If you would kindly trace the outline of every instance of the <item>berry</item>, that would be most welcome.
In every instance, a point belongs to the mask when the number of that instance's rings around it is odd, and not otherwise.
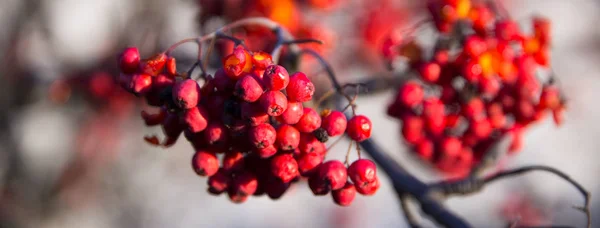
[[[290,125],[285,125],[285,124],[280,126],[277,130],[277,134],[276,143],[277,147],[283,150],[292,150],[298,147],[298,146],[300,142],[300,132],[294,127]]]
[[[290,79],[289,75],[287,71],[284,67],[277,65],[269,65],[265,70],[263,78],[264,78],[265,82],[266,88],[270,90],[280,90],[285,89],[288,85],[290,81]]]
[[[217,122],[210,122],[206,128],[203,132],[205,142],[209,145],[226,145],[226,144],[228,140],[227,128],[221,123]]]
[[[187,79],[176,83],[172,91],[173,100],[178,107],[184,109],[189,109],[196,106],[200,98],[200,88],[196,81],[191,79]]]
[[[314,195],[325,195],[331,191],[330,187],[326,184],[326,180],[320,178],[320,177],[317,172],[308,178],[309,189],[310,188]],[[316,169],[318,169],[322,166],[318,166],[318,168]]]
[[[454,157],[458,155],[462,149],[462,143],[458,138],[452,137],[447,137],[441,141],[441,145],[440,146],[442,154],[447,157]]]
[[[269,116],[265,113],[263,109],[260,105],[259,103],[253,103],[243,102],[241,105],[241,117],[245,122],[251,126],[256,126],[260,124],[265,123],[269,120]]]
[[[298,169],[301,175],[305,177],[309,177],[309,176],[313,175],[319,166],[323,161],[324,157],[321,154],[314,152],[310,153],[305,153],[301,155],[300,156],[297,160],[298,165]]]
[[[215,73],[214,78],[210,81],[212,81],[215,88],[218,92],[226,92],[234,90],[236,83],[237,82],[233,80],[229,77],[227,75],[223,68],[219,68]]]
[[[253,195],[257,190],[258,186],[258,182],[257,177],[253,174],[249,172],[244,172],[239,175],[237,175],[233,181],[232,185],[228,192],[229,196],[232,201],[236,203],[240,203],[246,201],[248,196]]]
[[[278,116],[282,114],[287,109],[288,101],[285,95],[279,91],[268,91],[264,93],[263,93],[261,97],[260,98],[260,103],[264,111],[270,116]]]
[[[341,206],[349,206],[353,201],[356,195],[356,190],[355,186],[351,183],[347,182],[343,188],[336,190],[332,191],[332,196],[335,203]]]
[[[349,137],[353,140],[359,142],[361,142],[369,138],[370,138],[371,134],[372,126],[371,121],[366,117],[362,115],[357,115],[350,119],[348,123],[348,127],[347,127],[346,131]]]
[[[365,182],[373,182],[377,178],[376,173],[376,165],[371,161],[367,159],[360,159],[355,161],[349,166],[348,171],[348,175],[351,180],[355,183],[362,184]]]
[[[155,76],[161,73],[164,68],[167,58],[167,57],[164,53],[160,53],[158,54],[153,56],[140,62],[140,72],[153,76]]]
[[[219,162],[215,154],[211,152],[205,151],[199,151],[194,154],[192,161],[192,165],[196,173],[201,176],[211,176],[215,174],[219,169]]]
[[[380,186],[380,182],[378,177],[377,176],[373,182],[365,182],[362,184],[356,184],[355,182],[355,187],[357,192],[363,195],[372,195],[376,193]]]
[[[264,189],[270,199],[279,199],[287,190],[290,186],[290,183],[285,183],[278,179],[274,178],[270,178],[269,180],[264,183]]]
[[[286,88],[286,92],[290,101],[297,102],[303,102],[310,101],[315,91],[315,88],[313,84],[304,73],[298,72],[291,75],[289,83]]]
[[[227,173],[223,170],[219,168],[219,171],[213,175],[208,178],[208,192],[213,194],[218,195],[226,191],[229,185],[230,185],[231,179]]]
[[[287,106],[287,108],[278,118],[279,121],[285,124],[293,125],[299,122],[304,113],[304,108],[301,102],[289,102]]]
[[[407,107],[414,107],[421,103],[423,101],[424,93],[422,88],[417,82],[413,81],[409,81],[401,87],[398,93],[396,100],[400,102]]]
[[[197,133],[202,131],[207,127],[208,123],[208,113],[202,106],[198,106],[185,110],[183,117],[183,120],[187,126],[191,133]]]
[[[130,81],[129,90],[133,92],[135,94],[139,96],[142,96],[148,93],[152,88],[152,78],[150,75],[146,74],[134,74]]]
[[[470,35],[472,36],[467,37],[465,41],[464,47],[464,51],[471,57],[477,57],[484,53],[487,49],[487,45],[484,40],[475,35]]]
[[[335,110],[333,111],[328,111],[326,115],[324,115],[322,119],[321,128],[325,129],[325,130],[329,136],[337,136],[342,134],[345,132],[347,125],[347,121],[346,117],[342,112]]]
[[[252,63],[256,69],[266,69],[269,65],[273,64],[271,55],[265,52],[261,51],[256,51],[258,52],[254,52],[252,56]]]
[[[125,49],[124,49],[122,53],[120,54],[119,59],[119,67],[121,71],[122,72],[126,74],[132,74],[136,72],[138,68],[138,66],[140,62],[140,55],[138,49],[135,47],[129,47]]]
[[[271,173],[285,183],[288,183],[299,175],[298,166],[296,161],[291,154],[281,154],[272,158],[271,163]]]
[[[427,139],[423,139],[417,144],[415,150],[418,156],[424,160],[429,161],[431,161],[433,159],[434,153],[434,145],[432,141]]]
[[[298,147],[299,148],[301,153],[305,154],[306,153],[318,153],[324,155],[322,149],[324,144],[317,139],[313,134],[305,133],[301,133],[300,136],[300,143]]]
[[[421,77],[424,81],[433,83],[437,81],[439,79],[441,71],[441,68],[439,64],[435,62],[430,62],[422,65],[420,69],[420,73]]]
[[[166,62],[166,68],[165,68],[167,73],[171,76],[175,76],[177,75],[176,64],[176,59],[174,57],[168,56]]]
[[[324,163],[319,166],[319,170],[316,174],[318,177],[320,184],[324,184],[327,189],[333,190],[337,190],[343,188],[346,182],[347,176],[347,172],[346,168],[342,162],[336,160],[332,160]]]
[[[250,141],[255,147],[259,149],[271,146],[275,143],[277,133],[276,132],[274,128],[274,127],[269,124],[265,123],[264,123],[262,124],[261,124],[251,128],[249,132]]]
[[[315,110],[311,108],[305,107],[303,110],[303,115],[295,126],[299,131],[305,133],[309,133],[317,129],[321,126],[321,118],[319,114]]]
[[[249,57],[249,54],[243,48],[239,47],[234,49],[233,53],[223,58],[223,68],[227,76],[234,80],[238,80],[242,75],[243,72],[249,72],[251,67],[252,61]]]
[[[240,171],[244,170],[244,156],[242,152],[236,151],[230,151],[232,152],[227,152],[223,158],[223,162],[222,169],[224,172],[229,173]]]
[[[277,149],[274,145],[272,145],[262,148],[255,149],[255,152],[262,158],[268,158],[276,154],[278,150]]]
[[[247,102],[254,102],[258,100],[261,96],[263,94],[263,90],[261,84],[257,81],[255,76],[251,74],[247,74],[241,78],[235,85],[234,94],[241,99]]]

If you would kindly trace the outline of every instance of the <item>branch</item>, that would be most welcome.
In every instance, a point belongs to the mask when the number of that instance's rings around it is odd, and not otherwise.
[[[411,228],[420,228],[419,222],[417,216],[413,214],[413,213],[409,207],[408,202],[409,198],[407,194],[403,193],[399,193],[399,198],[402,210],[404,214],[405,218],[405,219]]]

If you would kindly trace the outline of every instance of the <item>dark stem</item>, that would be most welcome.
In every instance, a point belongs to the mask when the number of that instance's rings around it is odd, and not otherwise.
[[[420,228],[419,222],[417,216],[410,210],[408,199],[409,201],[409,197],[407,194],[403,193],[398,193],[401,206],[401,208],[405,217],[405,219],[411,228]]]

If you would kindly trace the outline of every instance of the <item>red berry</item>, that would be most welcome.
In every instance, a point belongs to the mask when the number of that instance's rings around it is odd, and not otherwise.
[[[413,81],[409,81],[401,87],[398,93],[396,100],[400,102],[407,107],[411,108],[416,106],[422,102],[423,101],[424,93],[422,88],[418,83]]]
[[[250,141],[255,147],[259,149],[264,148],[270,146],[274,144],[276,139],[276,132],[272,125],[271,125],[267,123],[262,123],[264,124],[261,124],[251,128],[249,132]]]
[[[247,102],[254,102],[258,100],[261,96],[263,94],[263,90],[261,84],[257,81],[255,76],[251,74],[247,74],[241,78],[235,85],[234,94],[241,99]]]
[[[235,48],[233,52],[227,56],[223,58],[223,68],[227,76],[228,76],[235,81],[239,79],[243,74],[241,73],[248,72],[251,70],[252,61],[248,52],[243,49],[244,48],[238,47],[240,48]]]
[[[439,64],[434,62],[430,62],[422,65],[420,69],[421,78],[425,81],[427,82],[434,83],[439,79],[441,71],[441,68]]]
[[[200,99],[200,88],[198,84],[195,80],[187,79],[176,83],[172,91],[173,100],[180,108],[185,109],[189,109],[195,107]]]
[[[146,74],[134,74],[132,78],[131,79],[129,89],[131,91],[137,95],[144,95],[149,92],[152,88],[152,78],[150,75]]]
[[[163,53],[159,53],[147,59],[141,61],[140,66],[140,72],[153,76],[155,76],[162,72],[164,68],[167,58],[167,56]]]
[[[264,111],[270,116],[278,116],[282,114],[287,108],[288,102],[286,97],[282,92],[278,91],[268,91],[264,93],[263,93],[261,97],[260,98],[260,103]]]
[[[304,73],[300,72],[296,72],[290,76],[290,81],[286,89],[287,94],[291,102],[292,101],[299,102],[303,102],[310,101],[315,91],[315,88],[313,84]]]
[[[120,54],[119,59],[119,67],[121,71],[122,72],[126,74],[132,74],[136,72],[138,68],[140,61],[140,55],[138,49],[135,47],[129,47],[125,49],[124,49],[122,53]]]
[[[359,142],[361,142],[369,138],[370,138],[371,134],[372,126],[371,122],[368,117],[361,115],[357,115],[350,119],[348,123],[347,132],[348,136],[353,140]]]
[[[222,168],[226,173],[230,173],[243,170],[244,168],[244,156],[242,152],[236,151],[230,151],[232,152],[227,152],[223,158],[223,163]]]
[[[271,173],[285,183],[288,183],[299,175],[298,166],[296,161],[291,154],[281,154],[272,158],[271,163]]]
[[[519,38],[520,31],[519,26],[515,21],[510,20],[506,19],[508,20],[502,20],[497,22],[495,26],[495,34],[498,39],[505,41],[511,41],[515,40]]]
[[[302,153],[297,160],[298,165],[298,169],[301,175],[305,177],[309,177],[316,172],[318,166],[323,162],[324,156],[318,153],[314,152],[312,153]]]
[[[482,77],[479,83],[480,92],[484,95],[490,97],[495,97],[498,93],[500,90],[502,85],[499,79],[495,77]]]
[[[475,120],[470,123],[470,129],[476,137],[480,138],[481,139],[487,138],[491,133],[493,129],[491,123],[488,119],[484,118],[483,119]]]
[[[462,149],[462,142],[458,139],[454,137],[446,137],[441,141],[441,145],[440,146],[442,154],[447,157],[454,157],[458,155]]]
[[[165,89],[169,87],[171,87],[175,84],[175,80],[165,74],[159,74],[158,76],[154,77],[152,77],[152,86],[154,91],[156,91],[160,92]]]
[[[258,52],[254,52],[252,56],[252,63],[256,69],[264,69],[273,64],[271,55],[268,53],[260,51],[256,51]]]
[[[324,144],[324,143],[320,142],[313,134],[307,133],[301,133],[300,136],[300,142],[298,148],[299,148],[301,153],[303,154],[310,153],[317,153],[323,156],[326,151]]]
[[[321,179],[317,172],[316,174],[311,175],[308,179],[309,188],[310,188],[314,195],[325,195],[331,191],[330,187],[326,184],[326,180]],[[322,166],[318,166],[317,169],[318,169]]]
[[[478,98],[472,98],[467,104],[463,105],[462,110],[463,114],[469,119],[473,120],[474,119],[479,119],[483,117],[484,113],[484,104],[482,100]]]
[[[353,201],[356,195],[356,191],[355,187],[352,183],[348,182],[347,182],[344,187],[338,190],[336,190],[332,191],[332,196],[335,203],[341,206],[350,206]]]
[[[486,41],[475,35],[470,35],[472,36],[467,37],[465,41],[464,47],[464,51],[471,57],[477,57],[484,53],[487,48],[487,46]]]
[[[463,73],[462,75],[468,82],[473,83],[477,83],[481,77],[483,73],[483,70],[480,64],[475,60],[468,60],[466,64],[463,67]]]
[[[267,89],[272,90],[280,90],[285,89],[288,85],[290,81],[290,79],[289,75],[287,71],[284,67],[277,65],[269,65],[265,70],[263,78],[264,78]]]
[[[423,116],[428,117],[433,117],[444,116],[445,114],[445,106],[443,102],[436,98],[429,98],[424,100],[423,105]]]
[[[258,186],[258,182],[257,177],[253,174],[249,172],[243,172],[235,177],[233,181],[232,185],[228,192],[230,198],[233,202],[237,203],[241,203],[247,200],[247,197],[254,194],[257,190]]]
[[[191,133],[197,133],[202,131],[207,127],[208,123],[208,113],[208,112],[200,105],[184,111],[183,120],[187,126]]]
[[[362,184],[365,182],[373,182],[377,178],[376,173],[376,165],[371,161],[367,159],[360,159],[353,162],[348,169],[348,175],[351,180],[355,183]]]
[[[298,147],[298,146],[300,142],[300,132],[294,127],[290,125],[285,125],[285,124],[280,126],[277,130],[277,137],[276,141],[277,147],[283,150],[292,150]]]
[[[121,73],[120,73],[118,78],[117,79],[118,84],[122,87],[125,91],[132,92],[131,82],[133,76],[129,74]]]
[[[230,185],[231,179],[229,175],[221,169],[219,169],[219,170],[216,174],[209,177],[208,180],[208,192],[217,195],[222,193],[227,190],[228,186]]]
[[[269,178],[264,184],[264,191],[266,192],[270,199],[279,199],[287,190],[290,186],[290,183],[285,183],[280,180],[276,178]]]
[[[363,195],[372,195],[376,193],[380,186],[380,182],[378,177],[376,177],[375,181],[371,182],[365,182],[361,184],[356,184],[355,182],[355,187],[357,192]]]
[[[325,115],[322,119],[322,121],[321,128],[325,129],[325,130],[329,136],[337,136],[342,134],[345,132],[347,125],[347,121],[346,117],[342,112],[335,110],[334,110]]]
[[[269,120],[269,116],[265,113],[263,109],[260,105],[259,103],[253,103],[243,102],[241,105],[241,118],[247,123],[251,126],[256,126],[260,124],[265,123]]]
[[[219,166],[219,162],[215,154],[211,152],[205,151],[199,151],[194,154],[192,161],[192,165],[196,173],[201,176],[211,176],[218,172]]]
[[[347,172],[346,168],[343,163],[337,160],[332,160],[324,163],[320,165],[317,173],[316,173],[321,182],[321,183],[325,185],[327,189],[333,190],[337,190],[343,188],[346,182],[347,178]]]
[[[274,145],[271,145],[263,148],[259,148],[254,150],[261,158],[268,158],[276,154],[278,150],[277,149]]]
[[[422,159],[427,161],[431,161],[433,159],[434,151],[434,145],[432,141],[428,139],[423,139],[416,145],[415,150],[418,156]]]
[[[174,57],[170,56],[168,56],[166,62],[166,72],[171,76],[175,76],[177,75],[176,64],[176,59]]]
[[[228,77],[223,68],[221,68],[216,71],[213,79],[212,80],[214,86],[218,92],[226,92],[234,90],[236,83],[237,82]]]
[[[312,132],[317,129],[321,126],[321,118],[319,114],[315,110],[311,108],[305,107],[303,110],[303,115],[295,126],[299,131],[304,133],[308,133]]]
[[[304,111],[304,110],[303,106],[301,102],[289,102],[287,106],[287,108],[278,118],[279,121],[285,124],[293,125],[297,123],[303,115]]]
[[[206,128],[203,132],[205,141],[209,145],[226,145],[228,138],[227,129],[222,123],[218,122],[210,122]]]

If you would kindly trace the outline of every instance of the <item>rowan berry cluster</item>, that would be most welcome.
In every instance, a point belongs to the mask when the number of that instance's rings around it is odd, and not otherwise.
[[[517,151],[522,145],[522,130],[542,118],[550,110],[557,125],[561,123],[565,102],[554,80],[549,60],[550,36],[550,20],[538,16],[532,19],[533,34],[526,34],[522,32],[517,22],[497,11],[498,7],[483,3],[473,3],[469,0],[435,0],[429,2],[428,7],[432,21],[439,35],[431,57],[424,56],[424,48],[413,37],[403,40],[391,38],[386,41],[383,48],[384,55],[389,58],[403,57],[417,77],[409,80],[399,88],[397,95],[388,108],[388,114],[402,121],[401,133],[405,141],[420,158],[434,164],[440,170],[447,173],[465,173],[490,151],[490,147],[508,133],[513,136],[509,151]]]
[[[308,179],[310,188],[316,196],[330,193],[337,204],[344,206],[350,205],[357,192],[364,195],[373,195],[380,186],[375,164],[368,159],[358,159],[348,166],[338,160],[324,160],[328,150],[325,144],[329,137],[341,136],[345,133],[353,140],[359,142],[369,139],[372,127],[369,118],[356,114],[348,122],[344,113],[336,110],[325,110],[321,112],[302,104],[312,100],[315,87],[309,78],[302,72],[289,74],[286,68],[273,63],[271,55],[264,52],[251,52],[240,46],[222,59],[222,66],[212,76],[208,75],[202,86],[195,80],[177,73],[175,59],[163,53],[142,61],[136,48],[125,48],[119,59],[121,74],[119,80],[122,87],[135,95],[145,97],[149,105],[160,107],[160,112],[152,114],[142,111],[141,115],[148,126],[161,125],[166,138],[161,144],[156,136],[145,138],[150,143],[156,145],[171,146],[182,133],[196,151],[191,161],[193,169],[198,175],[208,177],[208,191],[213,194],[227,193],[232,201],[238,203],[245,202],[249,196],[266,194],[273,199],[281,197],[292,184],[304,178]]]

